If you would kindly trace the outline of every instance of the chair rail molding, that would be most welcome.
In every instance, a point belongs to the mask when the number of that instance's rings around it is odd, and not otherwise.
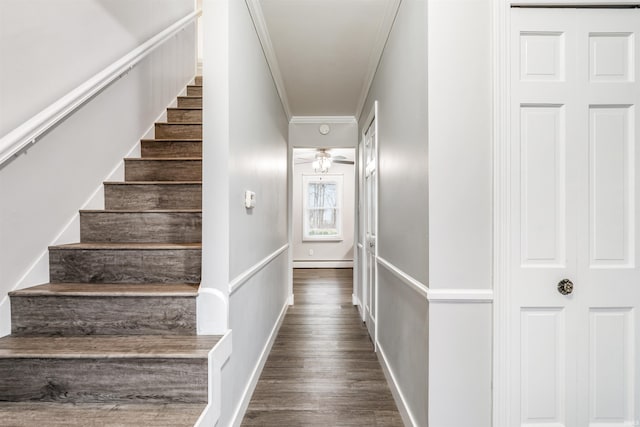
[[[229,284],[229,295],[233,294],[241,287],[252,277],[260,271],[269,264],[280,255],[289,248],[289,243],[287,243],[282,246],[245,271],[234,278]]]
[[[510,6],[515,7],[604,7],[602,8],[611,7],[640,7],[640,1],[636,0],[583,0],[579,1],[573,0],[510,0]]]
[[[175,35],[193,23],[202,14],[201,10],[196,10],[177,21],[128,53],[35,115],[0,139],[0,168],[37,141],[82,106],[118,80],[127,74],[141,61]]]
[[[398,278],[406,285],[421,295],[427,299],[430,291],[427,285],[424,284],[409,275],[388,261],[381,257],[377,255],[377,263],[382,266],[387,270],[392,273]]]

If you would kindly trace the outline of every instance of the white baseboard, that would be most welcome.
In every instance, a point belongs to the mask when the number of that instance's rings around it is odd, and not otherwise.
[[[418,425],[411,411],[397,382],[392,370],[389,365],[383,348],[378,342],[377,344],[377,356],[388,384],[405,426],[418,427]]]
[[[353,268],[353,261],[293,261],[293,268]]]
[[[231,420],[230,426],[239,427],[241,424],[260,376],[269,354],[274,343],[281,325],[286,315],[287,310],[289,306],[289,301],[287,300],[284,305],[265,345],[256,365],[253,370],[249,381],[243,393],[238,406]]]
[[[356,294],[352,294],[352,305],[357,306],[361,306],[361,303],[359,299]]]

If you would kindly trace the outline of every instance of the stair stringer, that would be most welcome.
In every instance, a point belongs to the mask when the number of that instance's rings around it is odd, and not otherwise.
[[[215,427],[221,415],[222,397],[222,368],[231,356],[232,350],[232,330],[227,330],[221,339],[209,353],[208,374],[209,383],[208,386],[208,403],[194,427]]]

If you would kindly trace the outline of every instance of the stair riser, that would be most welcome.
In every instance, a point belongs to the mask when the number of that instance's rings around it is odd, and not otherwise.
[[[202,85],[202,80],[203,82],[202,76],[196,76],[195,79],[195,85],[203,86]]]
[[[187,403],[207,402],[207,359],[199,359],[122,358],[116,359],[10,358],[0,359],[0,400],[13,402],[24,401],[40,401],[76,403],[106,402]]]
[[[178,185],[164,184],[142,185],[130,184],[132,185],[105,184],[105,208],[110,210],[139,209],[145,210],[152,209],[201,209],[202,204],[201,199],[202,188],[200,184],[182,184]]]
[[[202,96],[202,86],[187,86],[187,96]]]
[[[126,249],[63,249],[51,248],[49,252],[50,270],[50,283],[192,283],[196,284],[200,282],[201,260],[201,249],[162,250]]]
[[[202,108],[202,98],[200,97],[195,98],[183,97],[178,97],[177,103],[177,107],[179,108],[190,107],[197,107]]]
[[[138,243],[164,242],[181,243],[201,243],[202,215],[198,212],[189,213],[175,212],[158,213],[152,212],[120,213],[108,212],[80,212],[80,230],[81,242],[86,243],[109,242]]]
[[[11,296],[12,334],[20,336],[51,335],[64,336],[91,335],[196,335],[196,306],[195,297],[121,297],[31,296]]]
[[[125,181],[202,181],[202,160],[149,160],[125,159]]]
[[[174,158],[185,157],[202,157],[202,141],[188,141],[142,141],[141,146],[141,153],[142,157],[170,157]]]
[[[167,118],[168,122],[173,123],[187,123],[202,122],[202,109],[195,110],[189,109],[182,110],[170,109],[167,112]]]
[[[185,124],[163,123],[155,123],[155,138],[160,139],[202,139],[202,124]]]

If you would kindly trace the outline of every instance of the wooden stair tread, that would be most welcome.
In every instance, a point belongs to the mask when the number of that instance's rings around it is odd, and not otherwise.
[[[143,162],[148,161],[202,161],[202,157],[138,157],[134,158],[125,158],[124,161],[139,161]]]
[[[61,249],[76,250],[80,249],[91,250],[99,249],[106,250],[171,250],[194,249],[201,249],[201,243],[117,243],[108,243],[75,243],[52,246],[48,249]]]
[[[180,95],[182,96],[178,96],[178,98],[189,98],[196,99],[200,98],[201,100],[202,96],[200,95]],[[178,107],[176,108],[180,108],[182,107]]]
[[[135,358],[182,358],[186,359],[207,358],[210,351],[220,340],[222,336],[184,335],[89,335],[85,336],[27,336],[23,337],[7,336],[0,339],[0,359],[17,358],[90,359]]]
[[[201,138],[197,139],[178,138],[174,139],[158,139],[153,138],[149,139],[143,139],[140,141],[145,142],[160,142],[164,143],[169,142],[175,142],[179,143],[183,142],[187,143],[200,142],[204,141]]]
[[[157,125],[168,126],[178,126],[191,125],[189,126],[196,125],[201,125],[204,123],[200,122],[158,122],[154,123]],[[159,138],[162,139],[172,139],[170,138]],[[198,138],[193,138],[196,139],[200,139]]]
[[[168,107],[167,110],[202,110],[202,107],[198,107],[189,106],[185,107]]]
[[[9,293],[10,296],[75,296],[80,297],[84,296],[95,297],[99,296],[116,297],[118,296],[127,297],[193,297],[197,296],[199,285],[191,284],[102,284],[78,283],[48,283],[14,291]]]
[[[52,427],[136,427],[144,426],[165,427],[190,427],[194,425],[205,408],[205,403],[180,403],[164,404],[154,403],[140,404],[120,403],[114,404],[86,403],[12,402],[1,402],[0,407],[0,417],[3,425],[17,427],[47,426]]]
[[[108,181],[103,184],[110,185],[201,185],[203,181],[112,181],[110,182]]]
[[[122,213],[126,214],[139,213],[160,213],[158,214],[167,213],[202,213],[202,209],[181,209],[178,208],[174,209],[124,209],[118,210],[110,209],[83,209],[78,212],[83,213]]]

